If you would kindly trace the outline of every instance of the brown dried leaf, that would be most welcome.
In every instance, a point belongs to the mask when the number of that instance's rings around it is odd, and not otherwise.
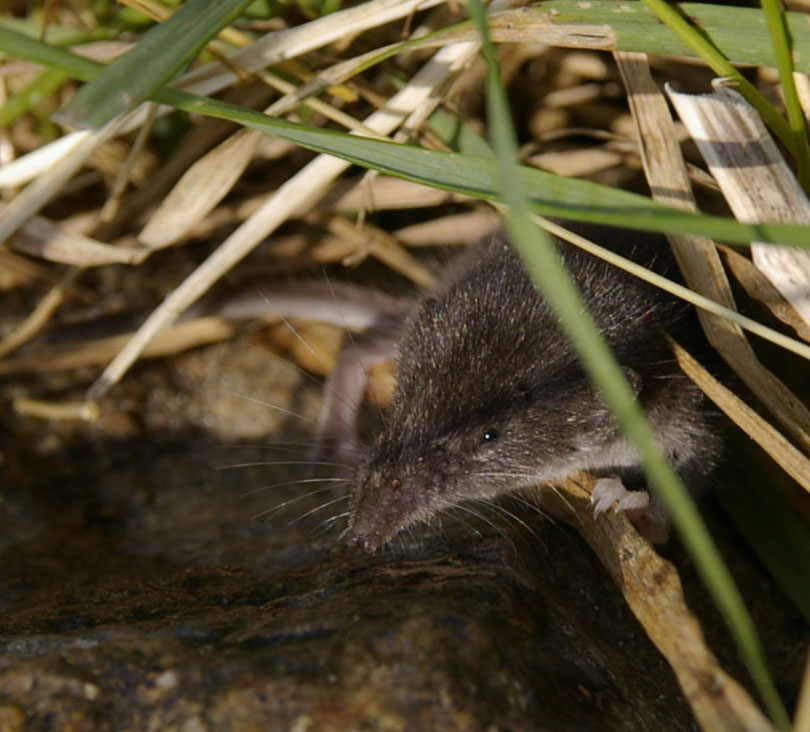
[[[72,265],[80,268],[95,267],[111,264],[138,264],[144,259],[146,252],[140,248],[128,248],[118,247],[103,243],[79,233],[66,231],[59,226],[40,216],[35,216],[22,225],[20,232],[9,243],[17,251],[49,261]]]
[[[0,375],[28,372],[64,370],[96,365],[105,363],[117,353],[130,338],[131,333],[94,340],[86,343],[44,347],[33,353],[0,361]],[[143,354],[145,358],[158,357],[179,353],[197,346],[225,340],[233,336],[236,328],[223,319],[216,317],[205,317],[180,323],[164,330],[148,345]]]

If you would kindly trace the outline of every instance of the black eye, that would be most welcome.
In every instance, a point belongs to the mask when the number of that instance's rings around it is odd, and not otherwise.
[[[491,427],[484,432],[482,436],[482,442],[487,443],[491,442],[497,439],[499,435],[498,430]]]

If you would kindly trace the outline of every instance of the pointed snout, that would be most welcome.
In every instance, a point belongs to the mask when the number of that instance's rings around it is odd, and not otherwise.
[[[367,553],[372,554],[397,532],[399,528],[408,523],[409,507],[402,493],[402,482],[397,478],[384,479],[377,475],[373,475],[357,487],[353,497],[348,536],[348,545],[358,547]]]
[[[379,532],[372,535],[349,534],[348,541],[349,547],[360,549],[368,554],[374,554],[384,541],[383,537]]]

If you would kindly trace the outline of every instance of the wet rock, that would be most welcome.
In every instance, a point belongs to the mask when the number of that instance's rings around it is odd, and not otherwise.
[[[389,549],[371,557],[347,551],[340,540],[340,522],[324,533],[324,520],[345,510],[340,483],[320,483],[296,462],[308,446],[289,441],[270,451],[252,436],[248,447],[242,421],[233,440],[205,430],[199,406],[215,396],[217,381],[197,363],[175,363],[173,381],[208,390],[171,403],[192,405],[195,429],[178,429],[181,418],[146,414],[118,440],[83,427],[50,452],[40,449],[46,442],[3,437],[0,580],[0,724],[2,730],[389,730],[694,730],[694,723],[670,670],[634,620],[602,568],[576,533],[519,506],[508,506],[526,525],[493,516],[492,523],[444,520],[443,526],[395,541]],[[285,403],[314,404],[318,389],[292,381],[280,397]],[[278,439],[306,440],[306,432],[287,421],[278,425]],[[212,348],[216,361],[239,373],[241,343],[225,357]],[[258,372],[250,355],[243,382],[228,389],[255,390]],[[138,394],[133,377],[128,399],[151,409],[168,408]],[[156,374],[144,368],[138,377],[155,386]]]

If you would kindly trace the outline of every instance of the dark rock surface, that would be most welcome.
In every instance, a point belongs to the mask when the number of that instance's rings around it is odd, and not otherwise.
[[[373,558],[347,551],[339,540],[340,524],[323,533],[323,520],[345,510],[339,483],[297,483],[313,479],[301,465],[269,464],[222,470],[229,464],[300,461],[310,427],[277,410],[233,397],[239,393],[314,417],[318,406],[318,387],[244,342],[206,349],[161,366],[142,367],[121,386],[97,427],[51,426],[6,414],[0,470],[0,730],[549,730],[693,730],[695,724],[669,670],[584,542],[574,533],[516,505],[506,504],[527,526],[495,514],[492,525],[463,514],[422,536],[407,536]],[[774,597],[769,624],[787,683],[807,635],[792,611]],[[747,555],[741,566],[749,585],[774,591]],[[735,659],[711,609],[703,610],[723,655]],[[326,489],[258,519],[252,516],[321,487]],[[680,556],[695,603],[708,604]],[[269,450],[272,439],[298,441]]]

